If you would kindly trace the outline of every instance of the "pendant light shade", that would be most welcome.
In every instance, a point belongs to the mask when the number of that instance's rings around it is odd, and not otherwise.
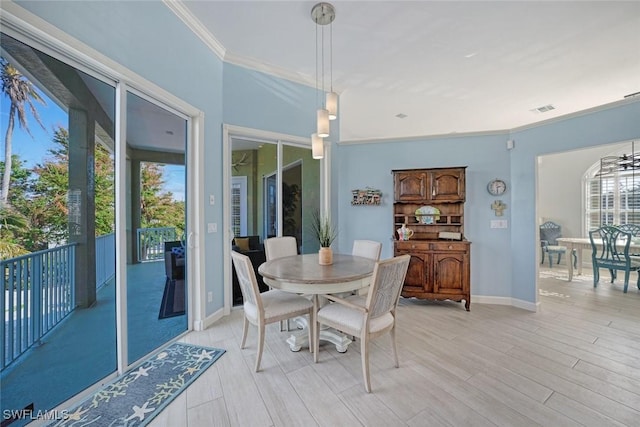
[[[317,109],[317,135],[322,138],[328,137],[330,133],[329,112],[325,109]]]
[[[311,135],[312,145],[312,155],[313,159],[323,159],[324,155],[324,141],[322,137],[318,136],[319,135],[315,133]]]
[[[326,95],[326,107],[328,114],[329,120],[334,120],[337,118],[338,108],[338,97],[337,93],[333,92],[328,92]]]

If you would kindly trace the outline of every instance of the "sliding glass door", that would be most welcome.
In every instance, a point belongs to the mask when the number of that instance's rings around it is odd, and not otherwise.
[[[141,95],[127,92],[127,128],[127,180],[130,184],[130,189],[127,193],[127,273],[128,362],[132,363],[187,330],[187,283],[186,212],[186,168],[185,159],[187,136],[187,120],[177,114]]]
[[[262,246],[265,239],[276,236],[292,236],[296,238],[300,254],[318,251],[318,246],[312,237],[309,225],[314,212],[320,209],[320,161],[312,159],[310,147],[294,140],[260,138],[256,136],[240,135],[231,138],[231,198],[230,229],[233,239],[232,248],[248,255],[256,267],[265,260]],[[242,300],[236,281],[235,275],[232,270],[232,304],[240,304]],[[245,241],[251,246],[245,246]]]
[[[5,313],[1,327],[1,408],[5,418],[15,418],[13,425],[22,425],[31,420],[15,416],[16,412],[29,407],[36,413],[51,409],[114,372],[117,366],[116,351],[115,212],[114,172],[115,132],[115,83],[75,68],[3,33],[1,37],[3,85],[1,131],[5,156],[0,159],[3,180],[0,235],[0,281],[3,285],[0,304]]]
[[[19,415],[24,408],[42,414],[129,366],[187,330],[188,298],[187,174],[188,118],[159,102],[97,72],[74,65],[66,58],[55,58],[2,31],[1,35],[3,84],[1,126],[3,138],[0,162],[0,249],[0,304],[5,314],[0,325],[1,412],[17,427],[31,420]]]

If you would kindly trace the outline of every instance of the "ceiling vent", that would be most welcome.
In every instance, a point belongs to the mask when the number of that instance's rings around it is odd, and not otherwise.
[[[535,113],[544,113],[555,109],[555,107],[553,105],[549,104],[544,106],[542,106],[529,111],[531,111]]]
[[[401,119],[403,119],[409,116],[403,113],[400,113],[394,116]]]

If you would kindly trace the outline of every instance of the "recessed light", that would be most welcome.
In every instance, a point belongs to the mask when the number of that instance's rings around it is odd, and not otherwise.
[[[165,133],[169,135],[174,135],[174,132],[170,130],[166,130]]]
[[[409,116],[403,113],[400,113],[394,116],[401,119],[403,119]]]
[[[471,58],[477,55],[477,52],[473,52],[471,53],[470,53],[464,56],[466,58]]]

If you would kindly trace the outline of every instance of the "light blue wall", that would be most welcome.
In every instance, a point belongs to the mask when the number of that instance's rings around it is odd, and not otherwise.
[[[556,152],[636,139],[640,139],[640,100],[587,114],[581,115],[522,130],[513,132],[511,137],[515,142],[515,148],[511,152],[512,222],[511,237],[513,298],[529,301],[536,301],[535,289],[536,273],[535,257],[539,248],[536,238],[537,217],[536,208],[537,156]]]
[[[298,136],[310,139],[311,134],[315,129],[315,112],[316,92],[314,88],[274,77],[270,75],[231,64],[225,63],[223,79],[224,110],[223,115],[224,123],[234,125]]]
[[[465,235],[471,242],[471,294],[489,297],[506,297],[532,303],[536,302],[536,259],[539,247],[536,237],[536,163],[539,155],[640,138],[640,100],[586,114],[548,122],[528,129],[490,135],[451,136],[361,144],[343,145],[336,147],[332,175],[339,219],[339,251],[349,251],[354,239],[370,239],[383,241],[382,258],[393,256],[393,247],[391,239],[394,232],[392,222],[393,184],[390,170],[395,169],[467,166],[466,180]],[[380,189],[383,193],[383,206],[350,206],[351,190],[367,186]],[[509,221],[509,229],[490,229],[490,221],[496,218],[489,205],[498,198],[507,204],[504,218]],[[486,190],[487,182],[496,177],[504,179],[509,189],[502,198],[491,197]],[[506,142],[509,138],[515,141],[515,148],[507,151]]]
[[[383,242],[382,259],[393,256],[392,238],[395,231],[392,218],[393,198],[393,178],[390,170],[397,169],[466,166],[466,196],[464,226],[465,237],[471,242],[471,278],[473,294],[508,297],[511,293],[510,281],[511,273],[509,268],[495,268],[498,259],[501,265],[509,266],[511,254],[509,229],[489,229],[490,220],[496,218],[489,205],[497,198],[490,196],[485,187],[491,179],[498,177],[503,179],[509,184],[510,151],[506,149],[507,133],[497,133],[492,135],[456,136],[339,146],[334,161],[335,168],[333,178],[339,185],[338,195],[333,202],[338,204],[339,216],[339,251],[350,251],[354,239],[371,239]],[[382,206],[351,206],[351,189],[368,187],[380,189],[383,194]],[[503,218],[509,220],[511,216],[510,190],[501,198],[508,206]]]

